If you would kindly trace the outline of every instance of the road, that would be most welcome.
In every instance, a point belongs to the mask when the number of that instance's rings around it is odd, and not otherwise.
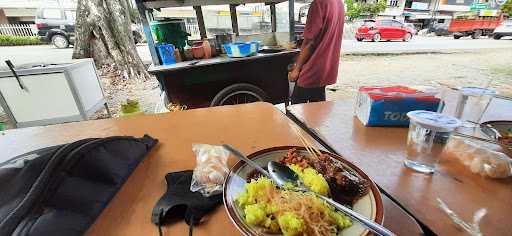
[[[400,42],[396,41],[388,42],[358,42],[354,40],[344,40],[342,47],[342,54],[365,54],[414,53],[437,52],[450,52],[464,50],[487,49],[495,49],[499,48],[508,49],[512,49],[512,39],[504,39],[500,40],[484,39],[475,40],[468,38],[464,38],[457,40],[447,37],[417,37],[409,42]],[[71,62],[72,48],[64,49],[57,49],[50,45],[40,45],[37,46],[0,47],[0,57],[1,61],[9,59],[16,65],[23,65],[61,63]],[[147,45],[138,45],[137,48],[141,57],[144,61],[149,63],[151,59]],[[5,67],[2,62],[0,67]]]
[[[443,52],[464,51],[468,50],[483,49],[512,48],[512,37],[504,38],[501,40],[497,40],[484,38],[476,40],[467,37],[456,40],[450,37],[417,37],[408,42],[395,41],[385,42],[373,42],[367,41],[359,42],[355,40],[344,40],[342,47],[342,54],[386,54],[395,53],[399,54],[404,53]]]

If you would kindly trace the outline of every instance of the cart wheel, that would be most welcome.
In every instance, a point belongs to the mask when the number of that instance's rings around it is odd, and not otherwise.
[[[268,97],[264,91],[258,87],[253,85],[244,83],[234,84],[227,87],[221,90],[213,99],[210,106],[234,105],[239,104],[249,103],[263,101],[267,101]]]

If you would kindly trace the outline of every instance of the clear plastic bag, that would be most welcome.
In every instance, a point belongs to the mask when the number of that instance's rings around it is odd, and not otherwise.
[[[512,160],[508,156],[501,152],[495,151],[500,149],[498,145],[465,139],[460,137],[456,137],[452,136],[446,147],[445,151],[450,155],[456,158],[468,168],[471,172],[492,178],[506,178],[512,176]]]
[[[196,166],[193,173],[190,189],[193,192],[199,191],[203,196],[207,197],[221,193],[222,193],[223,183],[229,171],[227,162],[230,152],[221,146],[217,146],[205,144],[193,144],[192,149],[196,155]]]

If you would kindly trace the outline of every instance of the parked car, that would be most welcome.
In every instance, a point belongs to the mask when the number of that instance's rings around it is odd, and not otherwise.
[[[447,36],[452,34],[452,33],[448,31],[449,23],[447,22],[443,23],[436,23],[429,28],[429,32],[435,32],[433,33],[437,36]]]
[[[493,34],[493,38],[497,40],[501,39],[502,37],[511,36],[512,36],[512,20],[508,20],[501,22],[501,24],[494,30]]]
[[[405,25],[404,23],[405,27],[407,27],[413,35],[417,35],[418,34],[418,30],[417,32],[415,25],[411,23],[405,23]]]
[[[406,41],[412,40],[413,32],[402,23],[396,20],[365,20],[361,26],[357,30],[355,37],[357,41],[370,40],[376,42],[383,40],[401,40]]]
[[[46,8],[42,7],[44,8],[39,8],[36,12],[35,23],[38,30],[38,35],[42,37],[43,41],[50,42],[57,48],[67,48],[69,45],[74,43],[75,18],[76,14],[76,10],[73,8]]]
[[[44,40],[42,41],[51,42],[56,48],[66,48],[74,44],[75,38],[75,24],[76,8],[41,7],[36,12],[35,22],[38,30],[38,35]],[[142,42],[142,34],[132,25],[131,29],[133,34],[135,43]]]

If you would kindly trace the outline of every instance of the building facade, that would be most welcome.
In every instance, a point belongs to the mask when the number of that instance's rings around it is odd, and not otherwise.
[[[42,5],[46,6],[65,7],[72,5],[76,5],[77,0],[0,0],[0,24],[33,24],[35,19],[36,10]]]
[[[404,19],[404,14],[403,16],[404,9],[405,3],[406,5],[406,0],[387,0],[387,6],[384,12],[383,12],[379,14],[380,18],[390,18],[399,20],[403,21]]]
[[[499,12],[500,6],[505,2],[500,0],[406,0],[403,12],[405,22],[414,23],[419,28],[425,28],[433,23],[447,23],[453,18],[454,14],[460,13],[464,13],[478,10],[474,8],[476,4],[484,8],[481,11],[490,12],[490,15],[497,15]]]

